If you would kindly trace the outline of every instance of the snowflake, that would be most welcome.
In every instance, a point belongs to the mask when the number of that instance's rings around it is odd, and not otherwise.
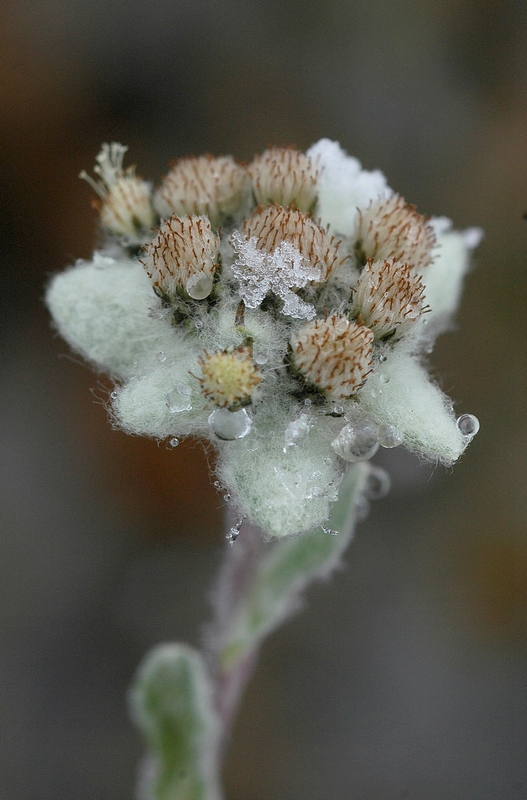
[[[321,269],[312,267],[301,254],[290,242],[284,241],[270,253],[257,248],[258,239],[254,236],[248,240],[235,230],[231,237],[231,242],[238,257],[231,268],[237,284],[239,293],[248,308],[258,308],[268,294],[274,294],[283,301],[282,314],[298,319],[312,319],[317,315],[314,306],[300,298],[292,289],[304,288],[311,281],[321,281]]]

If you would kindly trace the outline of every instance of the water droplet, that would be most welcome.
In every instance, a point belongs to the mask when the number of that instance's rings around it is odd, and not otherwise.
[[[186,384],[179,382],[171,392],[166,395],[166,405],[171,413],[177,413],[190,410],[192,407],[192,402],[191,398],[192,392],[191,388]]]
[[[213,284],[213,280],[212,276],[202,271],[193,274],[188,280],[186,284],[186,292],[192,299],[201,300],[209,296],[212,290]]]
[[[393,448],[399,446],[403,440],[403,436],[394,426],[387,424],[381,424],[378,429],[378,440],[380,445],[385,448]]]
[[[117,399],[118,395],[118,392],[116,391],[112,391],[110,395],[110,398],[113,400]]]
[[[379,357],[379,362],[384,363],[386,362],[388,357],[384,354],[381,354]]]
[[[161,363],[165,361],[167,357],[165,352],[164,351],[160,351],[156,353],[156,357],[157,361]]]
[[[318,478],[322,477],[322,472],[317,470],[312,473],[312,478],[318,479]]]
[[[253,452],[259,449],[260,445],[259,441],[256,437],[252,436],[253,437],[248,437],[245,441],[245,447],[248,452]]]
[[[326,466],[330,466],[332,462],[332,459],[329,457],[327,457],[323,459],[323,464]]]
[[[335,405],[333,409],[333,414],[340,416],[341,415],[344,413],[344,407],[341,405]]]
[[[225,502],[229,502],[231,498],[231,494],[230,493],[226,493],[223,498]]]
[[[480,428],[480,424],[478,418],[471,414],[463,414],[457,418],[456,423],[458,429],[462,434],[464,436],[468,438],[473,438],[478,432]]]
[[[339,531],[335,530],[323,525],[322,528],[323,532],[326,534],[334,536],[338,535]]]
[[[317,485],[313,485],[312,487],[308,489],[304,495],[304,499],[309,499],[307,500],[324,498],[326,496],[325,492],[322,488]]]
[[[391,482],[389,474],[381,468],[372,466],[366,480],[365,489],[364,489],[366,497],[371,500],[377,500],[387,495],[390,489]]]
[[[252,420],[246,409],[234,412],[221,408],[223,409],[217,409],[210,414],[208,419],[211,429],[216,436],[223,440],[233,440],[245,437],[250,432],[252,424]]]
[[[368,422],[360,422],[353,424],[348,424],[342,429],[331,445],[336,454],[348,461],[354,462],[368,460],[376,453],[379,447],[376,427],[372,424]]]
[[[305,439],[311,427],[308,416],[302,413],[299,418],[288,424],[285,430],[284,435],[285,445],[284,443],[283,452],[286,453],[300,442]]]
[[[371,393],[371,397],[375,399],[382,395],[382,390],[380,389],[372,388],[370,392]]]
[[[259,365],[263,365],[267,363],[268,359],[267,355],[264,354],[266,353],[260,352],[255,352],[253,355],[253,359],[255,363]]]
[[[384,374],[381,374],[379,377],[379,381],[384,384],[385,384],[389,383],[390,379],[390,377]]]
[[[220,482],[216,480],[213,485],[216,490],[219,491],[222,489],[221,483]]]
[[[175,437],[174,437],[170,439],[168,444],[170,448],[174,448],[178,446],[179,444],[179,439]]]
[[[304,405],[306,409],[309,409],[312,405],[312,401],[310,398],[306,398],[304,401]]]
[[[197,330],[199,330],[203,329],[204,325],[203,321],[199,319],[196,319],[194,323]]]
[[[234,544],[240,532],[242,526],[246,518],[247,517],[242,517],[232,526],[226,535],[226,538],[230,546]]]

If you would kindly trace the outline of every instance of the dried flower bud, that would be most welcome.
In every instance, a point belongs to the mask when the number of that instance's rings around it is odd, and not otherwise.
[[[271,253],[285,241],[290,242],[313,267],[320,268],[321,272],[320,282],[324,282],[329,276],[344,260],[339,251],[340,241],[329,235],[327,231],[299,210],[274,205],[266,208],[258,207],[249,219],[245,221],[242,227],[242,231],[247,240],[255,236],[258,240],[258,248]]]
[[[284,148],[274,147],[255,157],[248,167],[248,172],[252,181],[254,193],[257,203],[264,205],[277,204],[284,206],[294,206],[306,214],[314,208],[317,196],[317,185],[321,171],[316,161],[294,148]]]
[[[210,222],[206,217],[194,216],[181,217],[173,216],[163,222],[153,240],[146,248],[141,262],[146,270],[157,293],[169,302],[174,302],[178,296],[200,300],[205,298],[212,292],[214,273],[218,265],[219,237],[212,230]]]
[[[421,277],[412,268],[411,264],[394,261],[369,261],[363,271],[355,290],[353,300],[353,312],[358,315],[363,323],[372,329],[378,340],[395,334],[398,338],[409,330],[412,326],[428,308],[425,304],[424,289]]]
[[[162,218],[174,214],[181,215],[207,215],[213,227],[217,228],[224,217],[231,216],[242,204],[248,181],[245,169],[230,156],[215,158],[209,154],[194,158],[183,158],[177,161],[171,170],[165,177],[155,196],[155,205]]]
[[[256,392],[262,378],[261,372],[252,360],[252,348],[243,346],[234,350],[228,351],[221,351],[210,354],[206,353],[198,359],[202,374],[199,380],[203,394],[217,406],[231,411],[235,411],[249,404],[254,400]]]
[[[129,148],[118,143],[108,144],[104,143],[96,159],[97,163],[93,170],[102,180],[96,181],[83,170],[79,176],[90,184],[100,197],[97,207],[100,211],[101,224],[110,232],[118,236],[128,237],[134,244],[144,240],[141,231],[149,230],[155,223],[156,217],[151,198],[151,184],[137,177],[133,166],[123,170],[122,164],[124,155]]]
[[[349,321],[345,316],[335,314],[323,320],[316,320],[306,325],[291,336],[291,345],[294,365],[308,383],[315,386],[333,400],[341,400],[351,397],[363,384],[371,370],[372,358],[373,332],[364,325]]]
[[[415,269],[421,269],[429,265],[432,259],[431,252],[436,240],[433,228],[427,218],[417,212],[414,206],[408,205],[401,196],[395,194],[388,198],[382,197],[371,203],[367,209],[359,212],[355,246],[355,252],[360,263],[365,264],[368,259],[379,261],[395,259],[401,262],[410,263]]]

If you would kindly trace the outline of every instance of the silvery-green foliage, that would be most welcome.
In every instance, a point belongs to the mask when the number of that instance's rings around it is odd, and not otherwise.
[[[145,738],[148,748],[148,753],[143,763],[139,784],[139,800],[222,800],[216,761],[217,742],[220,731],[220,723],[213,705],[213,688],[201,655],[191,647],[181,644],[165,644],[157,647],[147,656],[139,668],[130,691],[130,705],[132,716]]]

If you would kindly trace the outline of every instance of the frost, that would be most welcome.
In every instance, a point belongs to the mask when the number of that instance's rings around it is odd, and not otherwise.
[[[321,281],[321,269],[311,266],[296,248],[290,242],[284,241],[270,253],[257,248],[258,239],[254,236],[248,240],[235,230],[231,237],[231,242],[238,257],[231,268],[237,284],[239,293],[248,308],[258,308],[268,294],[274,294],[283,301],[282,314],[298,319],[312,319],[317,315],[313,305],[301,299],[292,289],[304,288],[310,281]]]

